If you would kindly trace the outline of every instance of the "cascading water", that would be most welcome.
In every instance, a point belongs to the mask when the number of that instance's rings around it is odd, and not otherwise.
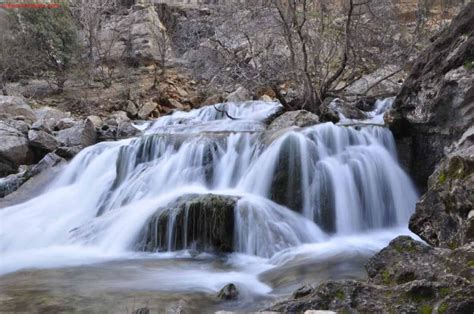
[[[291,129],[269,144],[261,140],[265,133],[265,119],[280,109],[278,103],[248,102],[239,104],[229,103],[206,107],[188,112],[178,112],[154,121],[142,137],[115,142],[100,143],[84,150],[67,165],[60,175],[43,194],[25,203],[0,210],[0,251],[2,255],[0,273],[6,273],[25,267],[46,267],[85,263],[99,260],[122,258],[137,248],[137,242],[152,216],[161,215],[168,205],[184,195],[199,194],[230,195],[237,198],[234,208],[233,229],[233,251],[266,258],[291,254],[292,250],[315,243],[334,243],[334,238],[356,236],[381,229],[405,226],[418,198],[409,179],[397,163],[394,141],[390,132],[383,127],[369,126],[358,129],[326,123],[299,129]],[[173,232],[177,223],[176,215],[167,214],[167,232]],[[191,249],[193,243],[184,234],[183,249]],[[177,247],[171,243],[158,250],[167,251]],[[187,209],[182,220],[187,224],[190,220]],[[74,258],[69,257],[70,251],[75,251]],[[169,235],[167,239],[176,239],[176,235]]]

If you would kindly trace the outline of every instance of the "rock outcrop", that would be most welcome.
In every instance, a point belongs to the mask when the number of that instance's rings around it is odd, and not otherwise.
[[[238,197],[209,194],[203,195],[192,194],[183,196],[179,198],[164,208],[158,209],[156,213],[149,219],[138,245],[138,250],[149,251],[172,251],[184,249],[191,249],[199,251],[231,252],[233,250],[234,210]]]
[[[431,245],[448,248],[455,248],[474,241],[474,145],[469,147],[457,150],[444,158],[434,173],[430,176],[427,191],[421,198],[417,205],[415,214],[411,218],[409,226],[412,231],[416,233],[424,240]]]
[[[308,310],[331,310],[347,313],[459,313],[468,313],[474,306],[473,264],[474,246],[470,244],[454,250],[434,248],[423,244],[408,237],[400,237],[393,240],[390,245],[370,259],[366,266],[369,277],[368,281],[347,280],[326,282],[314,288],[308,287],[294,294],[292,299],[276,305],[270,310],[284,312],[302,312]]]
[[[459,139],[464,132],[474,123],[474,72],[473,68],[474,54],[474,3],[469,3],[453,21],[450,26],[441,33],[434,42],[416,61],[411,71],[394,103],[392,111],[386,115],[386,119],[395,135],[402,160],[406,160],[406,166],[413,175],[418,186],[422,188],[426,187],[428,177],[434,170],[437,163],[444,155],[446,148]]]
[[[165,33],[161,31],[166,29],[164,28],[153,5],[136,5],[131,8],[124,15],[118,14],[111,15],[108,21],[102,25],[99,34],[99,40],[105,43],[103,47],[111,47],[106,61],[112,64],[121,62],[125,59],[132,64],[140,64],[145,65],[154,64],[155,61],[160,60],[160,45],[166,45],[165,40],[159,41]]]

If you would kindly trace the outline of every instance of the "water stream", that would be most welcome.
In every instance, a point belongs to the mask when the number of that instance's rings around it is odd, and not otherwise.
[[[105,304],[120,311],[146,305],[158,309],[180,306],[193,310],[190,304],[198,305],[202,311],[221,309],[257,309],[270,300],[283,296],[302,283],[334,278],[355,278],[364,276],[362,265],[369,256],[386,245],[390,239],[400,234],[409,234],[406,225],[416,203],[417,194],[410,180],[398,164],[394,141],[389,129],[372,125],[359,128],[325,123],[305,128],[292,128],[270,143],[266,140],[265,120],[280,109],[277,103],[247,102],[220,104],[186,112],[178,112],[158,119],[150,125],[141,137],[114,142],[104,142],[85,149],[68,164],[42,194],[27,202],[0,210],[0,288],[11,298],[12,290],[36,291],[34,283],[49,288],[48,293],[59,297],[50,302],[70,305],[74,309],[87,309],[86,303],[93,304],[92,310],[100,311]],[[184,234],[184,245],[178,252],[172,242],[153,252],[143,252],[138,244],[144,229],[151,218],[184,195],[209,194],[233,196],[237,199],[233,210],[232,253],[219,254],[210,248],[201,253]],[[213,298],[217,291],[231,281],[242,291],[239,302],[220,303]],[[175,231],[176,215],[169,215],[167,233]],[[28,309],[21,296],[15,295],[18,302],[4,305]],[[379,117],[388,105],[383,102],[372,116]],[[121,302],[105,302],[112,292]],[[59,300],[76,295],[69,303]],[[31,300],[32,295],[25,293],[24,300]],[[172,233],[166,239],[177,239]]]

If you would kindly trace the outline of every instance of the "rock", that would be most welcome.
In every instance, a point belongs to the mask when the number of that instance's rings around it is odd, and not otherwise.
[[[54,151],[57,147],[59,143],[57,141],[53,136],[49,134],[44,131],[31,130],[28,132],[28,136],[29,144],[34,147],[37,148],[50,152]]]
[[[335,99],[328,104],[326,110],[335,112],[339,117],[339,119],[345,118],[348,119],[354,119],[358,120],[361,119],[365,119],[368,117],[367,116],[362,110],[358,109],[355,105],[347,103],[340,99]],[[325,104],[321,105],[325,107]]]
[[[273,100],[270,96],[266,95],[262,95],[260,98],[261,101],[268,102],[273,102]]]
[[[474,256],[474,247],[472,243],[454,251],[430,247],[407,237],[398,237],[390,243],[387,247],[370,259],[366,266],[369,276],[369,280],[346,280],[325,282],[313,289],[305,289],[303,294],[295,293],[291,299],[273,306],[271,310],[286,312],[301,312],[313,309],[329,310],[352,313],[360,312],[365,313],[379,312],[384,313],[392,312],[417,313],[448,313],[447,309],[458,309],[463,310],[474,304],[474,290],[471,261]],[[450,313],[465,313],[454,310]]]
[[[305,127],[317,124],[319,123],[319,117],[311,112],[304,110],[297,110],[295,111],[289,111],[282,114],[271,122],[267,128],[267,132],[268,131],[272,132],[285,129],[292,127]]]
[[[99,116],[93,115],[91,115],[86,118],[91,121],[95,128],[98,129],[102,126],[103,122],[101,118]]]
[[[104,43],[104,47],[110,47],[107,58],[107,62],[112,64],[122,62],[124,58],[130,63],[136,65],[140,64],[145,65],[150,65],[155,64],[155,61],[160,61],[160,46],[164,44],[161,40],[161,37],[155,35],[157,31],[162,30],[166,32],[166,28],[163,26],[153,5],[141,5],[139,6],[134,6],[128,10],[125,16],[121,11],[116,14],[111,14],[107,20],[99,30],[99,41]],[[170,56],[172,51],[168,51]]]
[[[150,101],[143,104],[138,113],[138,117],[141,119],[147,119],[152,112],[157,108],[158,104],[152,101]]]
[[[432,45],[419,56],[412,67],[411,71],[393,105],[393,109],[386,115],[390,127],[396,138],[399,154],[405,162],[405,167],[409,169],[419,187],[425,190],[428,178],[434,170],[439,160],[444,157],[445,148],[457,141],[466,130],[473,125],[474,117],[474,72],[468,63],[473,58],[474,44],[474,31],[472,27],[474,23],[474,3],[470,2],[452,22],[437,38]]]
[[[217,296],[218,299],[221,300],[227,301],[232,300],[237,300],[239,296],[239,292],[236,286],[232,283],[230,283],[223,287],[219,292]]]
[[[3,119],[10,118],[14,118],[24,120],[30,122],[30,123],[36,121],[36,117],[35,114],[31,108],[22,97],[10,96],[0,96],[0,118]]]
[[[320,123],[319,122],[319,117],[312,113],[305,110],[299,110],[295,111],[289,111],[279,115],[270,122],[263,136],[263,141],[266,145],[270,144],[281,135],[285,133],[289,128],[296,127],[305,127]]]
[[[182,250],[180,249],[191,248],[200,251],[233,252],[234,208],[239,197],[208,194],[204,195],[191,194],[179,198],[164,208],[158,210],[148,221],[138,244],[138,249],[145,251]],[[170,232],[170,225],[173,230],[171,233],[173,238],[169,240]]]
[[[225,100],[227,102],[241,102],[248,101],[252,99],[251,95],[249,91],[243,87],[238,87],[236,90],[228,95]]]
[[[30,164],[33,160],[33,154],[29,147],[27,137],[21,132],[2,121],[0,121],[0,175],[3,176],[16,172],[17,167],[22,164]]]
[[[76,124],[78,122],[71,118],[63,118],[56,122],[56,123],[53,130],[58,131],[74,127]]]
[[[179,110],[185,111],[191,109],[188,105],[184,105],[177,101],[177,100],[170,98],[168,101],[172,107],[173,107]]]
[[[115,111],[109,116],[111,119],[115,119],[117,121],[128,121],[130,120],[126,112],[124,111]]]
[[[150,312],[149,308],[145,307],[141,308],[140,308],[133,311],[133,314],[150,314]]]
[[[417,234],[424,240],[431,245],[448,248],[455,248],[474,241],[474,218],[469,218],[468,215],[474,208],[474,200],[473,196],[474,186],[474,146],[471,145],[466,148],[456,150],[442,160],[436,170],[430,177],[428,183],[428,189],[417,204],[415,214],[411,217],[409,226],[411,230]]]
[[[224,99],[221,95],[214,95],[207,98],[202,102],[202,106],[212,105],[216,104],[221,103],[225,100]]]
[[[339,122],[340,120],[339,114],[333,110],[328,107],[328,106],[323,104],[320,108],[319,117],[320,115],[321,122],[331,122],[335,124]]]
[[[57,140],[64,146],[77,146],[86,147],[92,145],[96,143],[96,133],[95,128],[93,124],[90,120],[86,119],[85,120],[76,124],[72,127],[62,130],[58,131],[56,135]]]
[[[46,132],[50,132],[53,130],[54,126],[57,121],[48,121],[44,119],[39,119],[31,125],[31,129],[36,130],[41,130]]]
[[[67,147],[66,146],[58,147],[55,151],[55,153],[59,156],[66,159],[71,159],[79,153],[84,147],[80,145],[75,145],[77,146],[73,146]]]
[[[65,118],[70,118],[71,116],[70,112],[64,112],[58,109],[46,106],[34,110],[34,113],[36,117],[36,119],[51,120],[58,121]]]
[[[5,178],[0,178],[0,199],[12,193],[18,189],[22,185],[27,181],[34,176],[38,175],[44,171],[55,166],[64,160],[57,155],[53,153],[49,153],[37,164],[33,166],[25,168],[24,170],[17,174],[10,175]]]
[[[391,96],[395,96],[399,92],[401,88],[401,83],[404,79],[406,75],[402,72],[400,72],[385,80],[384,80],[371,88],[370,87],[383,78],[386,77],[395,72],[398,71],[398,66],[392,65],[389,65],[379,68],[374,72],[363,76],[358,80],[354,82],[345,89],[346,94],[361,94],[371,96],[385,95],[385,97]],[[368,87],[370,90],[366,93]]]
[[[17,120],[7,119],[6,121],[5,119],[5,123],[17,130],[24,134],[25,136],[28,133],[30,126],[27,122],[21,120]]]
[[[135,103],[129,100],[127,103],[126,111],[130,118],[133,118],[137,116],[138,114],[138,108]]]

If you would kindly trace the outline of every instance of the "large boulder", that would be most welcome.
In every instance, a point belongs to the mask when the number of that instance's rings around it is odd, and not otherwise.
[[[393,109],[385,116],[396,138],[401,158],[407,168],[411,171],[418,186],[422,188],[426,187],[428,177],[434,170],[437,163],[444,155],[445,148],[457,140],[474,123],[474,72],[472,64],[474,57],[474,3],[470,2],[453,21],[450,26],[443,31],[429,48],[421,54],[412,67],[411,71],[393,105]]]
[[[265,131],[263,137],[263,142],[268,145],[291,128],[301,128],[317,124],[319,123],[319,117],[315,114],[305,110],[297,110],[295,111],[288,111],[281,114],[271,121]]]
[[[0,96],[0,119],[14,118],[27,121],[31,123],[32,122],[36,121],[36,116],[32,109],[26,102],[23,98],[14,96]]]
[[[3,121],[0,121],[0,176],[4,176],[16,172],[19,165],[32,163],[33,159],[33,155],[28,144],[28,140],[24,134]]]
[[[97,140],[96,131],[93,123],[89,119],[85,119],[85,120],[77,123],[72,127],[61,130],[56,133],[56,138],[60,145],[61,149],[56,152],[63,157],[68,158],[72,157],[76,154],[82,149],[88,146],[95,144]]]
[[[436,170],[430,177],[428,183],[428,190],[421,198],[417,205],[415,213],[411,218],[409,226],[412,231],[416,233],[424,240],[431,245],[450,248],[455,248],[474,241],[474,145],[466,148],[459,149],[444,158]]]
[[[30,130],[28,133],[28,138],[30,146],[49,152],[50,152],[54,151],[57,147],[58,145],[58,141],[50,134],[44,131],[40,130]]]
[[[209,194],[203,195],[192,194],[183,196],[179,198],[164,208],[160,208],[148,221],[138,244],[138,249],[145,251],[171,251],[185,249],[191,249],[201,251],[229,252],[233,251],[234,220],[234,208],[239,198],[238,197]]]

